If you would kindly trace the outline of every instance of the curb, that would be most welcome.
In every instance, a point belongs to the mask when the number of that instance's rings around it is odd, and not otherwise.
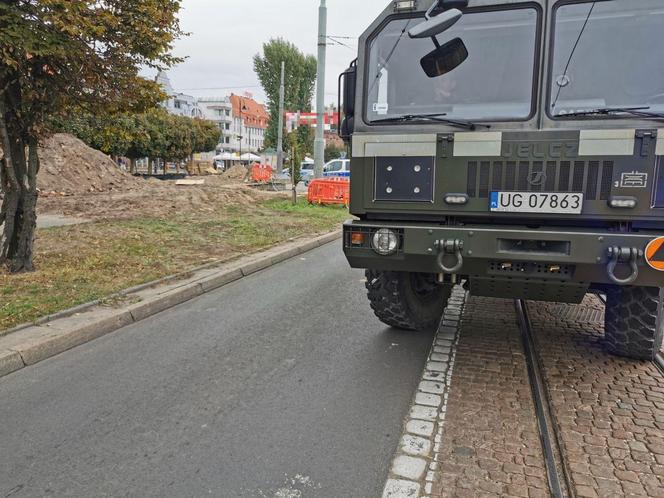
[[[418,387],[405,422],[398,448],[392,460],[387,480],[383,489],[382,498],[427,498],[431,495],[434,481],[439,470],[438,457],[441,447],[447,410],[447,406],[460,331],[462,314],[467,298],[467,293],[460,287],[455,287],[445,309],[437,331]]]
[[[213,263],[183,273],[131,288],[110,297],[115,298],[120,297],[132,302],[118,307],[103,306],[100,301],[91,302],[44,318],[34,323],[20,326],[0,334],[0,377],[37,363],[124,327],[137,322],[275,265],[342,238],[342,230],[337,231],[312,238],[292,241],[262,252],[256,255],[225,264]]]

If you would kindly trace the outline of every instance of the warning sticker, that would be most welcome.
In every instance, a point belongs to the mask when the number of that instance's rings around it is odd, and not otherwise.
[[[649,265],[656,270],[664,272],[664,237],[660,237],[650,242],[646,249],[646,259]]]

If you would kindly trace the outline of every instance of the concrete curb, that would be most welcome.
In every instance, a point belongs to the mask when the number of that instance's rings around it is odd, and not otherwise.
[[[45,318],[35,323],[17,327],[0,336],[0,377],[5,376],[131,324],[142,320],[277,264],[342,238],[340,230],[325,235],[289,242],[249,257],[215,267],[207,265],[191,271],[132,288],[112,297],[121,297],[130,303],[113,307],[101,305],[99,301],[85,304]]]

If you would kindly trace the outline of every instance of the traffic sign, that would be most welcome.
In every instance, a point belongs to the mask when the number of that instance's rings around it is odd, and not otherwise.
[[[656,270],[664,272],[664,237],[660,237],[655,239],[649,243],[646,249],[646,260],[650,266]]]

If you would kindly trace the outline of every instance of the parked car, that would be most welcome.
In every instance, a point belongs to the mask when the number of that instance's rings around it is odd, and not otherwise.
[[[350,177],[350,159],[335,159],[325,164],[323,172],[324,177]]]
[[[310,182],[314,177],[314,163],[309,161],[303,161],[301,164],[301,176],[302,180],[307,187]]]

